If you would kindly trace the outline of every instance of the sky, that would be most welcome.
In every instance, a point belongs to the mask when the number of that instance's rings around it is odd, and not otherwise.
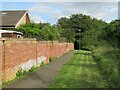
[[[14,0],[11,2],[7,2],[10,0],[4,0],[4,2],[2,2],[2,8],[0,9],[5,10],[28,10],[30,17],[31,20],[38,23],[38,22],[42,21],[40,22],[48,22],[52,24],[55,24],[59,18],[64,17],[68,17],[72,14],[83,13],[81,14],[90,15],[92,17],[93,17],[104,20],[104,21],[109,22],[118,18],[118,2],[38,2],[40,1],[36,2],[13,2]],[[50,0],[52,1],[54,0]]]

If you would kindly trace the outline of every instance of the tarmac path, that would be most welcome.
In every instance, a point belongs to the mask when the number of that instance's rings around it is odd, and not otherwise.
[[[49,85],[55,78],[58,73],[61,69],[61,67],[69,61],[74,55],[74,53],[77,51],[71,51],[61,56],[52,62],[51,62],[46,65],[41,67],[36,71],[32,73],[28,74],[21,78],[12,82],[7,86],[4,88],[47,88]]]

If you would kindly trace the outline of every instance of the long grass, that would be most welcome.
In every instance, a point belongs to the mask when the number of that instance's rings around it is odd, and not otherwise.
[[[93,57],[95,60],[97,64],[97,65],[101,72],[105,77],[105,78],[109,85],[109,87],[114,88],[119,88],[120,87],[120,83],[119,76],[118,77],[119,73],[118,68],[119,54],[119,50],[118,50],[114,48],[110,49],[112,48],[107,48],[107,50],[102,50],[104,49],[100,50],[100,47],[98,51],[93,53]]]
[[[108,88],[109,86],[106,80],[103,75],[102,76],[97,66],[96,61],[95,62],[92,56],[92,53],[89,51],[80,51],[76,53],[75,53],[74,57],[66,64],[63,67],[59,73],[56,77],[56,79],[50,84],[49,88]]]

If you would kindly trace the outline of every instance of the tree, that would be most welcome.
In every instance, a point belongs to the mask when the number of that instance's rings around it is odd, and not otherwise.
[[[74,43],[78,43],[76,45],[82,44],[80,45],[83,46],[84,49],[84,47],[86,48],[95,47],[99,45],[101,40],[100,36],[102,32],[103,32],[106,25],[107,25],[104,21],[96,19],[97,18],[93,18],[89,16],[81,14],[74,14],[72,15],[68,18],[60,18],[58,21],[57,25],[65,30],[63,31],[65,35],[64,36],[67,40],[74,41],[76,42]],[[81,32],[78,31],[81,30]],[[77,45],[76,47],[78,47]]]
[[[57,27],[52,26],[48,23],[36,23],[38,24],[34,23],[29,23],[21,26],[17,29],[15,30],[22,32],[25,38],[36,38],[38,40],[51,40],[51,41],[55,40],[59,40],[60,36],[59,34],[60,32],[59,28],[58,30]]]
[[[103,38],[107,40],[111,45],[118,46],[119,48],[120,44],[120,19],[117,19],[115,20],[111,22],[109,22],[111,23],[107,25],[104,32],[102,33],[104,34]]]
[[[57,26],[60,28],[62,28],[62,33],[60,33],[62,37],[64,37],[67,42],[74,42],[74,31],[71,29],[70,24],[71,26],[69,18],[63,17],[59,19],[57,23]]]

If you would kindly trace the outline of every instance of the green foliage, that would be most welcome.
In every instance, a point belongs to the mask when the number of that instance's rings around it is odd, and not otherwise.
[[[62,37],[62,32],[61,34],[62,30],[62,29],[58,27],[54,26],[52,26],[48,23],[38,23],[40,24],[32,23],[28,23],[26,24],[21,26],[17,29],[15,30],[22,32],[24,36],[24,38],[36,38],[38,40],[43,40],[50,41],[48,40],[52,41],[55,40],[62,41],[63,40]]]
[[[59,19],[57,25],[58,27],[62,28],[62,34],[61,32],[62,37],[64,37],[67,43],[68,42],[74,42],[74,37],[75,35],[74,30],[70,27],[71,23],[70,25],[70,19],[65,17],[63,17]]]
[[[33,72],[34,72],[38,69],[34,66],[33,65],[29,71],[28,71],[21,69],[16,73],[16,78],[20,78],[26,74],[26,73]]]
[[[32,66],[32,68],[28,71],[30,72],[34,72],[38,69],[34,66]]]
[[[118,62],[117,60],[118,54],[117,50],[111,51],[110,49],[111,47],[115,49],[120,49],[120,19],[117,19],[109,23],[107,23],[101,20],[96,19],[86,15],[80,14],[74,14],[69,17],[70,18],[63,17],[59,19],[56,25],[51,25],[48,23],[37,23],[39,24],[34,23],[30,23],[23,25],[19,28],[17,30],[24,33],[24,37],[29,38],[37,38],[37,40],[49,40],[53,41],[54,40],[70,42],[75,42],[75,47],[76,45],[77,49],[81,48],[82,49],[94,50],[94,56],[94,57],[98,64],[98,66],[106,77],[108,81],[109,82],[111,83],[111,87],[119,87],[117,80],[120,79],[117,77],[118,69],[117,71]],[[97,50],[100,52],[96,52],[95,50],[102,48],[100,47],[108,48],[108,50],[106,51]],[[19,76],[23,75],[23,71],[20,71],[16,74]],[[34,68],[31,70],[33,71],[36,69]],[[42,64],[44,65],[43,61]],[[80,30],[82,31],[79,31]],[[51,58],[50,59],[51,61]]]
[[[2,85],[0,85],[0,90],[2,89]]]
[[[27,38],[37,38],[37,40],[51,40],[51,41],[55,40],[60,41],[73,42],[77,41],[76,42],[77,47],[86,48],[92,50],[97,47],[105,45],[111,45],[115,47],[119,47],[120,45],[120,20],[115,20],[110,23],[107,23],[101,20],[95,19],[97,18],[92,18],[89,16],[81,14],[74,14],[69,17],[70,18],[63,17],[59,19],[56,25],[51,25],[48,23],[28,23],[24,25],[23,25],[17,29],[18,31],[23,32],[24,37]],[[77,30],[81,30],[80,32]]]
[[[107,27],[106,25],[105,31],[101,34],[103,34],[103,39],[107,40],[107,42],[109,42],[112,46],[120,48],[120,19],[112,21],[110,24],[109,23]]]
[[[39,35],[41,32],[41,30],[40,30],[38,25],[34,23],[27,23],[27,24],[20,26],[17,30],[17,31],[23,32],[25,38],[35,38],[39,37]]]
[[[92,18],[89,16],[81,14],[75,14],[71,15],[69,18],[65,18],[65,17],[59,19],[57,24],[58,26],[63,28],[64,30],[63,32],[67,35],[65,36],[68,41],[72,41],[72,42],[74,41],[78,44],[76,44],[77,46],[76,47],[87,48],[92,49],[92,47],[96,47],[99,46],[100,42],[101,44],[101,37],[99,37],[104,30],[105,26],[107,25],[104,21],[93,18]],[[81,30],[80,32],[78,31]],[[79,45],[80,44],[82,45]]]
[[[48,24],[49,25],[45,25],[42,29],[41,35],[43,36],[43,39],[48,40],[52,40],[50,41],[54,40],[57,40],[59,37],[58,38],[59,34],[58,30],[55,29],[55,27],[53,27]]]
[[[105,77],[107,81],[108,82],[110,87],[114,88],[118,88],[120,85],[119,84],[120,82],[117,80],[119,80],[118,73],[118,57],[117,59],[118,55],[118,51],[107,51],[103,52],[97,52],[93,53],[93,56],[96,61],[98,66],[101,71],[101,72]]]
[[[41,66],[44,66],[45,64],[42,60]]]
[[[66,33],[66,31],[71,32],[68,30],[70,30],[74,31],[75,39],[75,45],[79,50],[79,45],[83,50],[83,48],[86,49],[93,50],[94,52],[95,60],[97,61],[98,65],[102,72],[105,76],[108,81],[109,82],[111,83],[110,87],[119,87],[120,85],[118,85],[118,61],[117,57],[119,57],[118,54],[119,53],[118,51],[120,48],[120,19],[115,20],[109,23],[104,22],[104,21],[93,18],[92,18],[89,16],[81,14],[74,14],[67,18],[62,18],[58,20],[58,26],[63,28],[65,30],[62,32]],[[100,53],[96,52],[96,50],[101,48],[102,47],[103,47],[109,50],[106,51],[102,50],[98,50],[99,52]],[[111,48],[114,48],[114,51],[111,51]],[[80,32],[77,30],[81,30]]]
[[[1,86],[0,85],[0,89],[1,89],[6,86],[10,84],[10,82],[11,82],[15,80],[10,80],[6,82],[3,82]]]
[[[108,87],[108,85],[106,81],[104,80],[104,76],[101,75],[99,71],[99,69],[97,69],[97,66],[93,58],[92,57],[91,52],[89,51],[85,51],[81,50],[83,51],[76,52],[74,56],[70,61],[69,59],[69,62],[63,66],[59,73],[56,77],[54,81],[50,84],[49,88],[104,88]]]
[[[27,72],[27,71],[20,69],[16,74],[16,78],[20,78],[26,74]]]
[[[57,25],[62,28],[63,28],[63,35],[68,41],[72,41],[73,42],[74,40],[77,46],[75,47],[83,46],[80,48],[87,48],[91,50],[94,50],[94,48],[102,46],[108,46],[119,47],[120,45],[120,21],[119,19],[117,20],[112,21],[111,23],[107,23],[101,20],[95,19],[97,18],[92,18],[89,16],[81,14],[74,14],[72,15],[68,18],[63,17],[59,19]],[[81,30],[80,32],[77,30]],[[82,45],[79,45],[80,44]]]

